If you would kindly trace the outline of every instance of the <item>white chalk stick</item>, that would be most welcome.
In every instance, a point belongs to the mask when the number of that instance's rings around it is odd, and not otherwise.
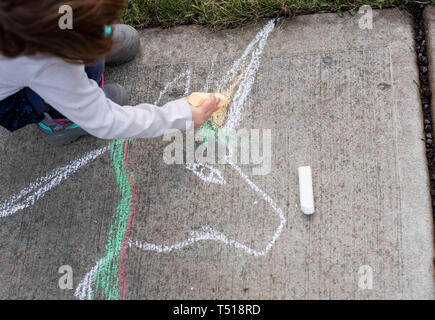
[[[301,209],[303,213],[309,215],[314,213],[314,199],[313,195],[312,176],[311,167],[309,166],[298,167],[299,181],[300,203]]]

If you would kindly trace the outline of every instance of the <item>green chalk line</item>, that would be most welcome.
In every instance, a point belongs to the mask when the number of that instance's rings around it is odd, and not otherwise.
[[[118,275],[119,257],[124,236],[126,231],[131,201],[131,194],[130,185],[125,173],[123,148],[125,140],[120,139],[111,141],[110,145],[112,166],[115,172],[116,180],[118,184],[121,199],[112,218],[112,222],[107,243],[105,247],[106,253],[98,269],[94,278],[94,282],[92,285],[96,288],[92,292],[92,299],[95,293],[99,292],[106,300],[117,300],[121,299]]]
[[[209,139],[214,139],[217,143],[226,145],[230,145],[236,147],[240,147],[241,143],[240,139],[237,139],[237,137],[233,137],[227,134],[222,133],[216,126],[211,118],[210,118],[199,128],[199,132],[202,136],[204,139],[205,144]]]
[[[118,266],[119,268],[119,258],[122,246],[122,242],[126,231],[132,196],[129,182],[125,173],[124,160],[124,153],[123,151],[125,140],[119,139],[110,141],[111,159],[111,165],[115,172],[116,179],[119,189],[121,199],[112,218],[112,222],[108,237],[108,240],[105,246],[106,254],[103,258],[96,272],[92,285],[96,289],[92,290],[91,296],[92,300],[98,291],[106,300],[117,300],[121,299],[119,287]],[[242,145],[238,139],[222,133],[219,130],[213,123],[210,118],[199,130],[206,143],[210,139],[214,139],[217,143],[235,146]],[[131,172],[133,179],[135,175]]]

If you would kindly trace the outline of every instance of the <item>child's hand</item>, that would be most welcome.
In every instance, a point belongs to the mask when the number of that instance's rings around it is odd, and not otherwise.
[[[219,109],[218,105],[220,101],[220,99],[216,97],[214,93],[210,95],[209,99],[204,102],[201,106],[197,107],[195,107],[191,106],[192,116],[195,128],[199,127],[208,120],[211,115]]]

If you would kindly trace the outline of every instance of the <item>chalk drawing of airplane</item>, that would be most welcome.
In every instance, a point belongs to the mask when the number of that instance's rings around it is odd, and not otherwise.
[[[217,241],[244,251],[255,256],[265,256],[270,250],[280,236],[286,221],[284,214],[273,199],[253,182],[228,156],[225,160],[232,168],[247,184],[256,194],[268,204],[279,218],[280,222],[272,238],[263,250],[256,250],[234,239],[230,239],[223,233],[207,225],[202,226],[199,231],[192,231],[188,239],[169,245],[165,245],[128,239],[126,245],[144,250],[165,253],[184,248],[200,241]],[[238,82],[237,90],[232,97],[225,123],[222,130],[226,131],[237,128],[243,116],[246,103],[256,76],[260,63],[261,56],[268,37],[274,28],[277,20],[270,20],[249,44],[239,59],[235,61],[230,69],[219,83],[219,89],[225,87],[234,77],[237,70],[248,61],[247,67]],[[88,163],[110,150],[110,146],[92,151],[64,166],[54,170],[43,177],[36,180],[18,194],[0,204],[0,218],[4,218],[30,206],[43,197],[45,193],[58,185]],[[80,282],[75,291],[75,296],[80,299],[92,299],[94,294],[93,286],[98,274],[106,271],[106,264],[117,258],[116,254],[108,254],[99,260]],[[221,171],[212,165],[199,163],[186,164],[186,168],[206,183],[227,184]],[[191,71],[187,70],[167,84],[160,94],[155,104],[159,103],[171,86],[185,79],[185,90],[186,96],[190,90]],[[216,55],[204,87],[203,91],[207,92],[213,77]],[[119,296],[115,295],[116,298],[125,298],[125,292]]]
[[[160,253],[167,253],[187,247],[201,241],[217,241],[244,251],[255,256],[265,256],[271,249],[279,237],[286,222],[285,216],[274,200],[251,180],[228,156],[226,161],[259,197],[268,203],[280,220],[273,236],[263,250],[256,250],[234,239],[230,239],[223,233],[207,225],[203,225],[199,231],[191,231],[189,238],[171,245],[167,245],[128,239],[128,246],[137,248],[147,251],[152,251]],[[231,102],[223,130],[236,129],[243,116],[243,110],[245,106],[259,67],[261,56],[268,37],[275,25],[276,21],[272,20],[262,29],[248,46],[240,58],[234,62],[232,67],[219,83],[222,89],[232,78],[236,71],[250,54],[251,58]],[[186,169],[192,172],[206,183],[211,183],[223,185],[227,183],[222,172],[212,165],[199,163],[186,164]],[[90,299],[94,296],[92,286],[103,260],[102,258],[85,276],[77,288],[75,294],[79,299]],[[191,71],[187,69],[184,73],[180,74],[167,84],[161,92],[155,104],[157,105],[172,85],[178,84],[183,78],[186,84],[185,89],[186,95],[190,91]],[[203,91],[207,92],[214,72],[214,60]],[[125,297],[121,293],[121,298]]]

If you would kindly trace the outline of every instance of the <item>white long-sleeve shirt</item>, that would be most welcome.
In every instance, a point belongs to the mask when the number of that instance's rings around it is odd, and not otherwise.
[[[176,129],[185,130],[188,122],[192,121],[192,115],[190,107],[185,97],[169,102],[161,107],[146,103],[135,106],[121,106],[106,98],[105,94],[95,81],[88,79],[84,66],[68,63],[59,58],[40,55],[11,59],[0,55],[0,101],[12,95],[25,87],[32,89],[50,105],[92,135],[103,139],[126,138],[149,138],[163,135],[169,129]]]

